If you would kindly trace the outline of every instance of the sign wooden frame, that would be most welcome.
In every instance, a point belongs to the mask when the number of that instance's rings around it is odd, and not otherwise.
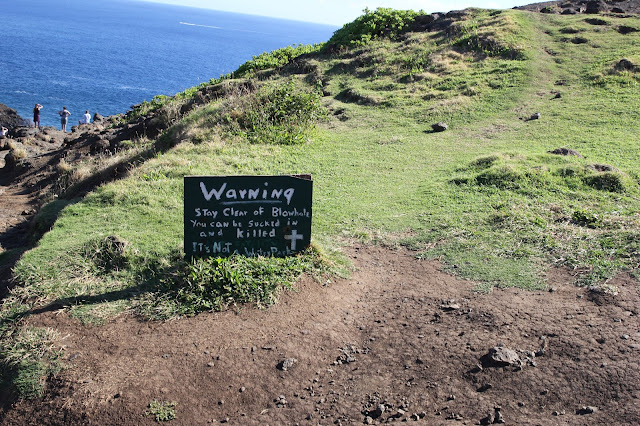
[[[307,248],[311,240],[313,182],[310,175],[294,175],[290,176],[184,176],[184,244],[186,258],[203,257],[225,257],[235,254],[250,256],[285,256],[297,253]]]

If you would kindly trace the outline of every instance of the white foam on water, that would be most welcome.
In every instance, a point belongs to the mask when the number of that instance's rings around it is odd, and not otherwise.
[[[191,23],[183,22],[179,22],[179,24],[184,25],[191,26],[208,28],[217,29],[223,29],[225,28],[214,26],[204,25]]]
[[[142,87],[129,86],[125,85],[121,85],[121,86],[116,87],[120,90],[143,91],[150,91],[150,89]]]
[[[260,32],[256,31],[239,29],[231,29],[215,26],[206,25],[183,22],[179,22],[179,24],[183,25],[199,27],[215,29],[240,32],[253,33],[258,34],[269,35],[269,33]]]

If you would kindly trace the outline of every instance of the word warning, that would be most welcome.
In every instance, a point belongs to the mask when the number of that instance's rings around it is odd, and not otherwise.
[[[225,257],[235,254],[250,256],[286,256],[302,251],[310,245],[312,216],[312,181],[310,175],[299,176],[184,176],[184,225],[185,253],[188,258],[199,257]]]

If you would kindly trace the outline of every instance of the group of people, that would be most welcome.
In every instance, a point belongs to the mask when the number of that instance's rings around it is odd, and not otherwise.
[[[68,119],[71,115],[70,111],[64,106],[62,110],[58,111],[58,115],[60,116],[61,120],[61,130],[65,132],[67,131],[67,127]],[[40,110],[44,107],[40,104],[36,103],[33,112],[33,119],[35,127],[38,128],[40,127]],[[87,109],[78,122],[79,125],[85,124],[89,124],[91,120],[91,116]]]

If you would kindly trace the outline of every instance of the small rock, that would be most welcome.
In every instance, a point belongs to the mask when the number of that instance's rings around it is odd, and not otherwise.
[[[540,339],[540,346],[538,350],[532,355],[535,357],[539,357],[544,356],[548,346],[548,342],[546,336],[541,336]]]
[[[516,351],[500,346],[490,348],[488,353],[482,357],[483,365],[488,366],[503,367],[521,365],[521,361],[519,356]]]
[[[280,395],[278,398],[274,399],[275,404],[276,402],[276,407],[279,408],[284,408],[288,403],[285,396],[284,395]]]
[[[576,414],[581,415],[586,415],[595,413],[598,410],[597,407],[591,406],[584,406],[577,410],[576,409]]]
[[[449,301],[444,301],[440,306],[441,309],[446,311],[450,311],[459,310],[461,307],[459,303],[458,302],[457,304],[455,300],[447,300]]]
[[[592,164],[587,166],[589,169],[600,172],[608,172],[614,171],[618,170],[614,167],[610,165],[604,164],[599,164],[595,163],[597,164]]]
[[[477,392],[484,392],[492,388],[492,385],[489,383],[485,383],[477,389]]]
[[[448,420],[454,420],[459,421],[463,420],[463,416],[461,414],[452,412],[445,418]]]
[[[494,415],[491,411],[486,417],[482,418],[479,422],[481,425],[490,425],[494,423]]]
[[[287,358],[279,363],[277,367],[279,369],[283,371],[287,371],[292,368],[297,361],[297,359],[293,358]]]
[[[582,158],[582,156],[578,151],[571,149],[566,148],[562,147],[564,148],[558,148],[551,151],[548,151],[549,154],[561,155],[566,156],[574,156]]]
[[[448,129],[448,125],[446,123],[442,122],[439,122],[431,125],[432,129],[436,132],[442,132],[447,130]]]
[[[631,337],[627,334],[625,334],[620,337],[624,340],[627,340]]]
[[[206,365],[209,367],[214,367],[215,363],[214,365],[214,362],[210,362]]]
[[[367,413],[369,417],[373,418],[371,419],[376,419],[382,416],[383,413],[385,412],[386,408],[384,404],[378,404],[376,408],[372,410],[371,410]]]

